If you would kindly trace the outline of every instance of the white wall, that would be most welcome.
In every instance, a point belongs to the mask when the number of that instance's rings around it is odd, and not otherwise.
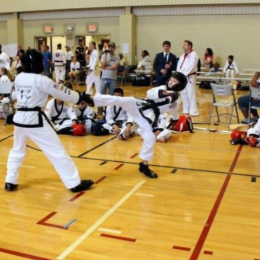
[[[202,59],[207,46],[212,48],[215,54],[216,60],[223,66],[228,55],[234,55],[237,63],[240,68],[260,68],[260,61],[258,60],[259,38],[259,15],[200,15],[194,16],[145,16],[137,18],[137,43],[138,61],[140,58],[140,54],[143,49],[147,49],[150,53],[150,57],[154,58],[156,54],[162,50],[162,42],[169,39],[173,45],[171,51],[179,57],[182,53],[182,42],[187,39],[192,41],[194,45],[194,49]]]

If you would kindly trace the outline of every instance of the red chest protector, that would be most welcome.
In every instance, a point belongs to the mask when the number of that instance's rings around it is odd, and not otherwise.
[[[81,136],[86,134],[86,129],[85,125],[79,124],[74,125],[72,127],[73,131],[73,135],[76,136]]]
[[[176,123],[172,129],[174,131],[179,132],[183,132],[190,131],[188,132],[193,133],[193,125],[192,120],[190,116],[183,115],[182,114],[179,118],[178,122]]]

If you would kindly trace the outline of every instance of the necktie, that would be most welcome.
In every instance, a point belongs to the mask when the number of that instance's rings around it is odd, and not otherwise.
[[[165,57],[165,63],[167,63],[167,59],[168,55],[166,52]]]

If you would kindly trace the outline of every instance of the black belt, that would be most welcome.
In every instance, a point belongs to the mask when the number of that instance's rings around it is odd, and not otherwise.
[[[41,109],[40,107],[29,108],[25,108],[21,107],[23,108],[17,108],[17,111],[30,112],[38,112],[38,117],[39,121],[38,124],[32,125],[25,124],[21,124],[14,122],[14,125],[19,127],[30,128],[34,128],[43,127],[43,115],[44,117],[48,123],[52,126],[51,122],[50,121],[46,115]]]

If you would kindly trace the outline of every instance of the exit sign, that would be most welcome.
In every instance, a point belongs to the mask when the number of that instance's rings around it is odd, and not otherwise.
[[[51,33],[52,31],[52,27],[48,26],[45,26],[44,29],[45,33]]]
[[[98,30],[98,26],[95,24],[90,24],[88,25],[87,26],[88,32],[96,32]]]

